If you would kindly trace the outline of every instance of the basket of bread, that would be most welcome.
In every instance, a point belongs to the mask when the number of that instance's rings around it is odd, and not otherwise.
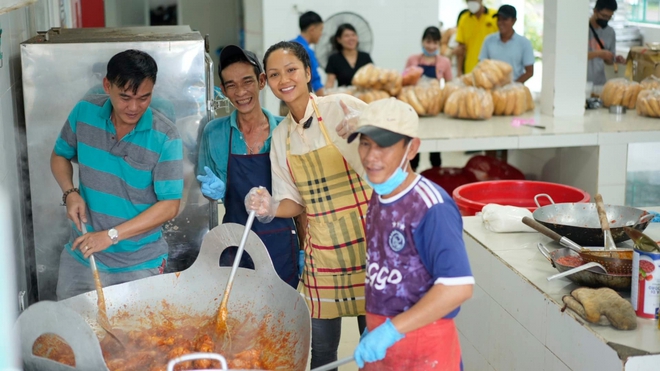
[[[616,78],[608,81],[604,86],[601,94],[601,98],[604,107],[617,106],[624,106],[630,109],[635,108],[638,96],[642,88],[641,84],[637,82],[628,80],[624,78]]]
[[[650,89],[646,90],[642,90],[639,94],[637,98],[637,104],[636,108],[638,115],[657,118],[660,118],[660,90]]]
[[[512,83],[499,88],[497,88],[491,91],[494,109],[493,114],[499,116],[519,115],[523,113],[534,109],[534,105],[533,98],[529,89],[521,83]]]
[[[441,109],[441,96],[442,90],[437,79],[423,79],[414,86],[407,86],[403,87],[400,93],[397,97],[398,99],[411,105],[415,110],[419,116],[434,116],[440,113]]]
[[[512,68],[508,63],[501,61],[487,59],[479,62],[471,72],[462,76],[462,79],[465,84],[470,86],[474,86],[488,90],[501,86],[503,86],[511,82]]]
[[[491,94],[486,90],[472,86],[468,86],[460,88],[451,94],[447,99],[444,106],[444,110],[445,114],[451,117],[463,119],[483,120],[491,118],[494,110],[493,102]]]
[[[397,70],[380,68],[370,63],[360,68],[355,74],[352,80],[352,85],[360,88],[367,89],[383,90],[388,92],[392,96],[398,95],[402,87],[402,76]]]

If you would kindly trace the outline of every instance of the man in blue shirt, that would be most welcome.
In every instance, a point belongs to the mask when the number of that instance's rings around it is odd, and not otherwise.
[[[229,99],[236,109],[230,116],[216,119],[206,125],[201,139],[197,172],[203,194],[210,199],[223,201],[226,211],[222,223],[232,222],[245,225],[248,217],[244,204],[245,197],[252,187],[265,186],[271,193],[271,165],[269,156],[271,141],[271,133],[284,118],[274,115],[260,105],[259,93],[266,85],[266,76],[255,54],[230,44],[221,51],[218,70],[223,94]],[[276,218],[270,223],[261,223],[255,219],[252,229],[259,236],[266,246],[278,275],[295,289],[298,283],[299,263],[299,246],[293,219]],[[242,258],[242,264],[249,266],[249,260]]]
[[[502,5],[496,14],[499,33],[492,34],[486,37],[479,56],[479,60],[490,59],[499,60],[509,63],[513,68],[513,80],[518,82],[523,83],[533,76],[534,72],[534,58],[533,49],[530,41],[523,36],[519,35],[514,31],[513,27],[517,19],[517,11],[512,5]]]
[[[162,235],[162,225],[177,215],[183,191],[183,153],[182,142],[174,124],[159,111],[149,108],[157,73],[157,63],[146,53],[136,50],[128,50],[117,54],[110,59],[103,85],[106,95],[87,96],[73,108],[56,141],[51,158],[51,170],[63,193],[62,202],[66,206],[68,218],[72,221],[70,242],[63,249],[60,259],[57,295],[60,300],[93,290],[95,285],[90,271],[88,258],[94,253],[103,286],[113,285],[162,273],[168,253],[168,246]],[[79,172],[79,188],[74,187],[72,161],[77,161]]]
[[[310,82],[312,90],[317,96],[321,96],[324,94],[323,87],[320,76],[318,72],[319,65],[314,51],[310,45],[318,43],[322,34],[324,25],[321,16],[312,11],[308,11],[300,16],[299,23],[301,34],[291,41],[297,42],[304,46],[310,58],[311,80]]]

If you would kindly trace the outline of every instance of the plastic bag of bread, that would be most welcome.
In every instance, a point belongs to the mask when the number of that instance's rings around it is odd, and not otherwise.
[[[361,88],[368,89],[383,90],[388,92],[392,96],[396,96],[401,91],[402,85],[402,77],[400,73],[395,70],[379,68],[370,63],[360,68],[355,74],[352,81],[352,85]]]
[[[638,114],[642,116],[660,118],[660,90],[642,90],[639,94],[637,98],[637,104],[636,109]]]
[[[387,92],[382,90],[368,89],[359,89],[354,91],[352,95],[366,103],[370,103],[374,101],[382,99],[386,99],[390,97],[390,94]]]
[[[398,99],[411,105],[420,116],[434,116],[440,113],[441,95],[442,91],[439,84],[438,80],[434,79],[421,79],[417,85],[403,87],[401,92],[397,97]]]
[[[491,94],[484,89],[468,86],[459,89],[450,95],[445,103],[444,111],[446,115],[456,118],[467,119],[488,119],[492,116],[494,108]]]
[[[510,115],[516,116],[528,111],[534,109],[533,99],[531,93],[527,87],[520,83],[512,83],[499,88],[497,88],[491,91],[494,109],[493,115],[501,116]]]
[[[630,81],[624,78],[616,78],[608,81],[604,86],[601,94],[601,98],[604,107],[616,106],[621,105],[631,109],[635,108],[638,94],[642,90],[642,86],[638,82]]]
[[[657,77],[653,75],[650,75],[642,80],[640,83],[642,89],[660,89],[660,78]]]
[[[445,103],[448,97],[453,93],[459,89],[466,86],[461,79],[457,79],[450,82],[446,83],[440,94],[440,104],[439,106],[440,112],[444,112]]]
[[[416,85],[423,74],[423,68],[416,66],[412,66],[405,69],[402,74],[402,86]]]
[[[462,76],[462,80],[467,85],[483,88],[489,90],[501,86],[503,86],[511,82],[512,68],[508,63],[502,61],[486,59],[478,63],[471,73]]]

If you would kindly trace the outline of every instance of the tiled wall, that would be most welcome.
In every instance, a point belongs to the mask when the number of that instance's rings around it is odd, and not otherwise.
[[[28,8],[20,8],[0,15],[0,28],[2,28],[1,44],[3,55],[3,66],[0,70],[0,186],[10,197],[14,241],[13,246],[0,246],[0,254],[5,257],[14,255],[16,259],[19,290],[25,290],[27,285],[24,258],[23,254],[27,232],[24,227],[24,221],[29,208],[26,192],[23,191],[23,186],[20,175],[20,153],[25,147],[21,73],[20,52],[20,43],[30,37],[30,20]]]

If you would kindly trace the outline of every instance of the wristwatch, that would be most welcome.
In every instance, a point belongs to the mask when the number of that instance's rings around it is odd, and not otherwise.
[[[117,244],[118,240],[118,235],[119,237],[118,231],[114,228],[112,228],[108,230],[108,235],[111,240],[113,245]]]

